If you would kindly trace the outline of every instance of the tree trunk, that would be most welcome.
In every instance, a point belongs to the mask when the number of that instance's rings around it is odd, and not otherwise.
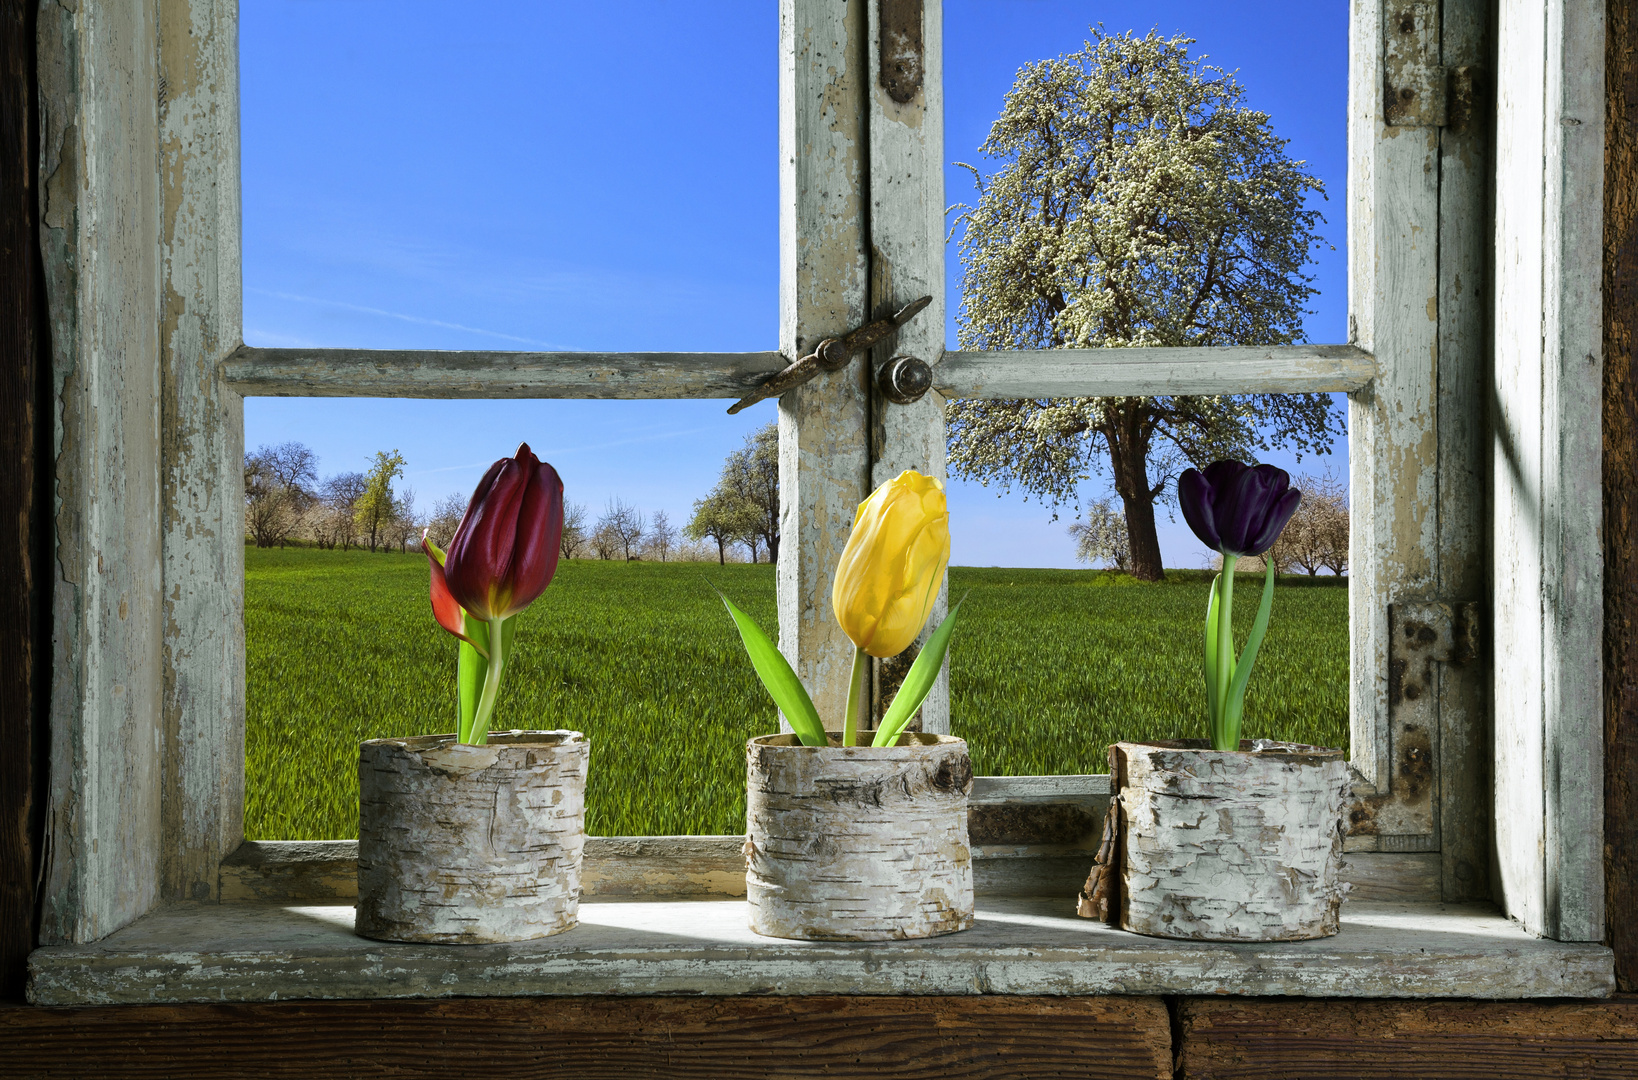
[[[1148,410],[1140,404],[1128,404],[1108,410],[1101,430],[1109,449],[1116,490],[1122,499],[1127,526],[1132,576],[1142,581],[1162,581],[1165,577],[1156,528],[1154,510],[1155,492],[1149,488],[1146,459],[1150,433]]]

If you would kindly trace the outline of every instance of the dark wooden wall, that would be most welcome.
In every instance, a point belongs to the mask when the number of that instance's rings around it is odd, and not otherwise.
[[[1607,4],[1604,295],[1605,391],[1603,413],[1605,605],[1605,863],[1609,941],[1617,954],[1617,975],[1622,990],[1638,990],[1638,848],[1638,14],[1630,1],[1614,0]]]
[[[41,799],[45,774],[44,713],[48,691],[49,601],[44,544],[46,537],[44,466],[49,461],[49,401],[44,358],[43,313],[34,174],[36,165],[34,78],[35,3],[25,0],[0,0],[0,999],[19,997],[34,926],[34,888],[41,833]]]
[[[38,257],[32,0],[0,0],[0,977],[0,1035],[0,1076],[444,1076],[473,1074],[733,1080],[740,1077],[1095,1077],[1278,1078],[1569,1077],[1638,1077],[1638,996],[1593,1003],[1328,1001],[1125,998],[758,998],[530,999],[37,1009],[18,1003],[33,930],[49,683],[48,496],[50,409]],[[1609,2],[1605,273],[1606,834],[1610,937],[1623,990],[1638,987],[1638,687],[1638,3]]]

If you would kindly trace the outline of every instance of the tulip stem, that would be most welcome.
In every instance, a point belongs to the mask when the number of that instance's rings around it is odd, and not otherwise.
[[[842,741],[842,747],[856,746],[862,711],[867,707],[864,688],[869,668],[868,655],[863,647],[856,647],[855,655],[851,674]]]
[[[1219,576],[1219,595],[1217,607],[1218,624],[1217,641],[1218,654],[1216,670],[1218,714],[1211,718],[1213,750],[1238,750],[1238,730],[1229,732],[1227,700],[1234,674],[1235,662],[1233,639],[1232,614],[1234,571],[1237,555],[1224,553],[1224,569]]]
[[[504,630],[505,619],[488,619],[490,653],[483,685],[468,742],[472,745],[486,745],[491,719],[496,707],[503,669],[507,658],[506,637]]]

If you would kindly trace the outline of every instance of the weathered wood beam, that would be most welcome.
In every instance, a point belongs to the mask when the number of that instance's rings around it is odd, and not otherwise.
[[[1603,267],[1605,360],[1602,426],[1604,541],[1604,806],[1606,910],[1610,913],[1607,941],[1615,951],[1618,986],[1624,991],[1638,990],[1638,921],[1630,913],[1638,910],[1638,99],[1628,88],[1638,86],[1638,13],[1631,4],[1611,3],[1607,6],[1605,176]]]
[[[163,564],[163,777],[160,866],[163,899],[214,899],[220,859],[240,846],[244,800],[243,411],[241,396],[223,387],[215,363],[242,340],[238,154],[237,5],[226,0],[160,0],[158,26],[162,186],[160,263],[167,303],[159,309],[161,448],[160,523]]]
[[[780,350],[791,359],[809,354],[823,338],[844,334],[868,321],[867,142],[864,100],[870,89],[865,5],[779,0]],[[845,712],[853,650],[829,607],[833,573],[850,533],[857,505],[870,491],[868,364],[859,360],[787,392],[779,401],[781,532],[777,574],[779,646],[807,688],[820,715],[836,726]]]
[[[789,363],[781,352],[713,353],[618,353],[261,348],[245,345],[219,365],[225,386],[246,396],[473,398],[738,398]],[[1288,347],[1081,349],[983,352],[953,351],[933,356],[935,389],[942,397],[1019,397],[1278,392],[1353,392],[1367,385],[1377,374],[1372,355],[1351,345],[1305,345]],[[901,330],[895,352],[927,352],[931,346],[918,339],[912,348]],[[933,326],[936,310],[916,317]],[[882,420],[899,421],[900,405]]]
[[[1601,533],[1602,292],[1601,280],[1604,147],[1603,11],[1587,3],[1505,0],[1498,6],[1497,70],[1509,73],[1497,83],[1495,267],[1495,369],[1490,412],[1495,429],[1493,474],[1494,764],[1499,901],[1526,929],[1563,940],[1601,940],[1604,933],[1602,762],[1602,647],[1603,595]]]
[[[1158,997],[670,997],[553,999],[467,998],[433,1002],[311,1002],[241,1005],[146,1006],[60,1010],[18,1007],[0,1009],[0,1039],[7,1047],[7,1066],[18,1075],[42,1075],[66,1068],[80,1075],[309,1077],[342,1069],[352,1075],[422,1077],[480,1074],[537,1077],[570,1076],[593,1080],[681,1080],[752,1076],[898,1078],[950,1077],[1003,1079],[1051,1076],[1074,1080],[1132,1080],[1172,1076],[1168,1008]]]
[[[874,373],[896,356],[912,356],[940,370],[946,336],[944,150],[942,3],[917,0],[886,0],[868,5],[866,125],[869,149],[870,308],[877,318],[918,296],[931,296],[929,307],[877,346],[866,362]],[[935,390],[908,404],[892,403],[873,384],[870,396],[870,487],[875,488],[909,469],[943,480],[946,475],[945,399]],[[884,714],[920,650],[947,612],[948,581],[941,583],[933,611],[917,642],[898,656],[877,660],[873,665],[872,701],[876,716]],[[949,734],[948,658],[919,712],[923,731]]]
[[[1299,1076],[1346,1080],[1409,1076],[1502,1080],[1571,1076],[1614,1078],[1638,1074],[1638,1002],[1625,1000],[1591,1003],[1502,1002],[1319,1002],[1184,998],[1175,1007],[1176,1075],[1196,1080],[1220,1080]]]
[[[944,397],[1001,399],[1085,396],[1330,392],[1354,392],[1366,386],[1377,375],[1376,363],[1367,351],[1351,345],[1304,345],[1283,347],[1061,349],[1026,351],[950,351],[934,369],[934,386]]]
[[[41,468],[51,462],[51,414],[43,352],[45,327],[41,318],[35,169],[38,155],[33,120],[37,106],[32,81],[37,5],[12,0],[0,6],[0,313],[0,500],[11,509],[11,525],[0,532],[0,567],[10,585],[0,597],[0,668],[9,674],[0,687],[0,741],[8,750],[0,759],[0,998],[21,998],[26,972],[26,957],[34,944],[34,898],[41,848],[40,815],[45,775],[35,764],[47,737],[44,706],[49,678],[50,637],[46,622],[51,497]]]
[[[570,398],[593,399],[678,398],[739,398],[788,364],[780,352],[714,353],[657,353],[458,351],[262,348],[243,345],[220,365],[225,384],[245,396],[464,398]]]

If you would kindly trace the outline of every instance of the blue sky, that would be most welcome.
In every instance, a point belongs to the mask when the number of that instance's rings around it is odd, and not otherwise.
[[[416,0],[241,0],[245,336],[251,345],[458,349],[756,350],[777,348],[777,4],[772,0],[575,5],[491,0],[480,18],[452,19],[450,6]],[[1345,341],[1346,2],[1260,3],[1253,19],[1237,4],[1043,0],[945,0],[946,157],[986,167],[976,152],[1020,65],[1078,49],[1095,22],[1112,32],[1183,31],[1199,40],[1194,52],[1231,71],[1330,190],[1321,235],[1336,247],[1319,253],[1311,341]],[[376,449],[400,449],[420,504],[470,490],[487,464],[525,439],[563,473],[569,498],[597,509],[614,495],[682,523],[746,433],[774,418],[771,401],[728,418],[725,402],[409,401],[250,398],[246,402],[246,446],[296,439],[315,449],[323,474],[364,469]],[[1037,503],[952,481],[952,561],[961,565],[1076,566],[1064,525]],[[1201,566],[1206,555],[1184,526],[1161,518],[1161,540],[1167,566]],[[1345,470],[1345,450],[1330,459],[1269,458],[1295,471]],[[946,170],[946,203],[970,198],[971,177],[952,166]],[[958,260],[950,248],[950,310],[959,302]]]

